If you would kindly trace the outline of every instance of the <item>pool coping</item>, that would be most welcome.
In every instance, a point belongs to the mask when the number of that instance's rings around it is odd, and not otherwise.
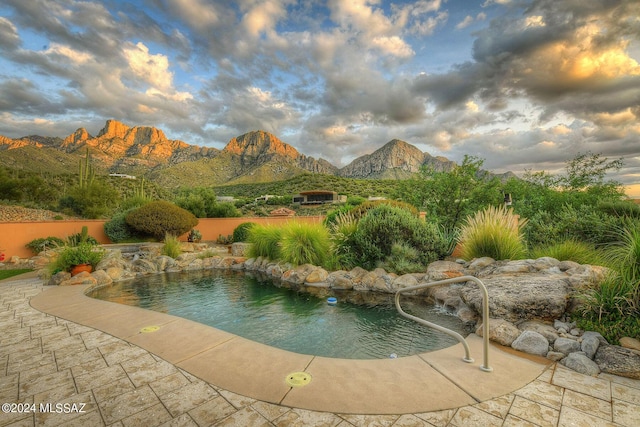
[[[480,370],[481,359],[471,363],[462,362],[464,351],[461,343],[438,351],[391,359],[360,360],[354,359],[339,359],[294,353],[262,344],[192,321],[171,315],[92,298],[86,295],[90,285],[48,287],[30,300],[31,306],[39,311],[99,330],[141,347],[195,376],[220,388],[255,399],[279,405],[316,411],[351,414],[405,414],[436,411],[471,405],[510,393],[535,380],[552,362],[541,357],[534,357],[491,344],[489,364],[494,370],[490,373]],[[304,386],[290,386],[286,380],[294,372],[306,372],[312,380]],[[482,353],[482,339],[472,334],[467,339],[472,355],[479,359]]]

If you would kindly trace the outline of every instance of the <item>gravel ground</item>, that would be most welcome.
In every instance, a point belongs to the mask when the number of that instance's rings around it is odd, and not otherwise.
[[[40,209],[32,209],[19,206],[0,205],[0,222],[10,222],[33,221],[46,221],[58,219],[61,217],[64,219],[74,219],[70,217],[56,212]]]

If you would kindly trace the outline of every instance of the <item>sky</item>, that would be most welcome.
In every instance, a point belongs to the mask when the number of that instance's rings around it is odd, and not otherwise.
[[[134,126],[152,126],[162,129],[168,138],[222,149],[230,139],[253,130],[269,131],[302,153],[343,166],[359,156],[373,152],[396,137],[426,152],[460,162],[466,154],[484,159],[484,168],[498,173],[534,171],[561,172],[567,162],[580,153],[595,152],[611,160],[623,158],[624,168],[608,177],[626,184],[630,196],[640,197],[640,0],[395,0],[141,0],[137,1],[3,0],[0,4],[0,135],[12,138],[33,135],[65,137],[82,126],[95,136],[109,118]]]

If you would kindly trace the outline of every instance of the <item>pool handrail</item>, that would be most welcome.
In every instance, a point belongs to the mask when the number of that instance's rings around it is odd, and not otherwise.
[[[420,284],[415,286],[408,287],[398,290],[395,295],[395,304],[398,311],[402,316],[415,321],[421,324],[449,335],[455,338],[463,345],[465,352],[465,356],[462,360],[468,363],[473,363],[474,359],[470,356],[470,350],[465,338],[458,333],[449,329],[409,314],[402,310],[400,303],[400,298],[401,294],[423,289],[434,286],[473,281],[479,285],[483,297],[482,310],[482,314],[483,322],[482,326],[483,338],[483,363],[479,368],[485,372],[491,372],[494,370],[489,365],[489,315],[488,292],[486,287],[481,280],[473,276],[461,276],[458,277]]]

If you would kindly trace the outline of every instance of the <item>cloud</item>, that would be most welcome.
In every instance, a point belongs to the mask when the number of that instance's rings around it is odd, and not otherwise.
[[[0,17],[0,49],[7,51],[11,51],[19,47],[21,42],[18,33],[17,29],[13,23],[4,17]]]

